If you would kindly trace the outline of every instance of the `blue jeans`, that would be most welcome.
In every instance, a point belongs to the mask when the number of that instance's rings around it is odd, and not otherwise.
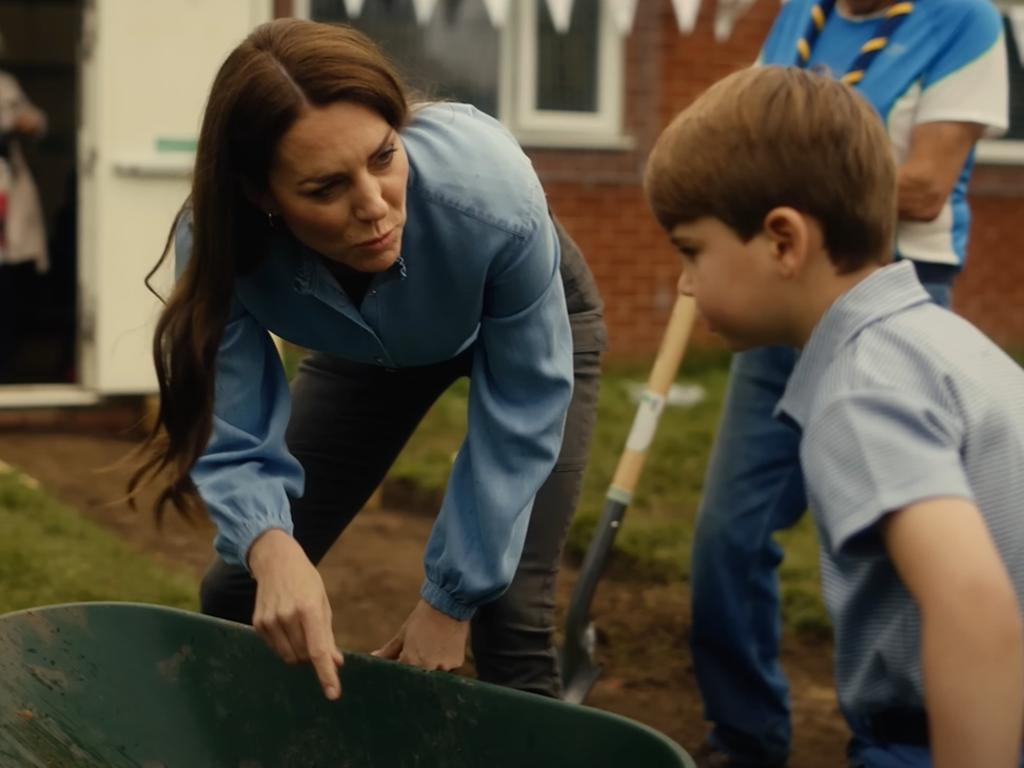
[[[779,661],[781,622],[777,568],[784,554],[772,535],[798,522],[807,505],[799,459],[799,432],[772,417],[797,358],[796,349],[769,346],[734,355],[721,420],[712,450],[694,536],[691,569],[692,611],[691,644],[696,677],[704,702],[704,715],[713,725],[709,740],[713,747],[753,766],[780,764],[788,757],[791,734],[787,682]],[[922,283],[935,302],[948,307],[954,269],[925,267],[918,270]]]

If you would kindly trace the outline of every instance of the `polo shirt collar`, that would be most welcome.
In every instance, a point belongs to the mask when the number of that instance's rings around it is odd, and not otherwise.
[[[798,360],[784,393],[775,410],[776,417],[782,414],[796,423],[799,428],[804,428],[818,383],[841,349],[869,325],[911,307],[929,302],[930,297],[918,280],[913,264],[908,261],[900,261],[877,270],[845,292],[828,308],[814,329]]]

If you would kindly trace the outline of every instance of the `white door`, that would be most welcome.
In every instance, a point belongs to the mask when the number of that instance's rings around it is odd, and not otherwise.
[[[190,169],[202,111],[214,74],[228,52],[256,25],[272,17],[272,0],[86,0],[81,61],[82,121],[79,138],[79,261],[81,385],[99,394],[147,393],[156,390],[151,355],[152,329],[160,304],[144,287],[144,277],[159,257],[175,213],[188,194]],[[170,264],[155,281],[162,293],[170,286]]]

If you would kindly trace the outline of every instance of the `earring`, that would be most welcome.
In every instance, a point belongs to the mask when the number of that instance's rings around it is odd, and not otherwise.
[[[266,211],[267,219],[267,223],[269,228],[275,228],[274,215],[271,210]]]

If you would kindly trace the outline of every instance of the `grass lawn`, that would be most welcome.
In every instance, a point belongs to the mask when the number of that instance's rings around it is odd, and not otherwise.
[[[55,603],[95,600],[141,601],[189,609],[197,608],[197,585],[190,576],[164,568],[126,546],[118,538],[63,507],[17,474],[0,466],[0,613]]]

